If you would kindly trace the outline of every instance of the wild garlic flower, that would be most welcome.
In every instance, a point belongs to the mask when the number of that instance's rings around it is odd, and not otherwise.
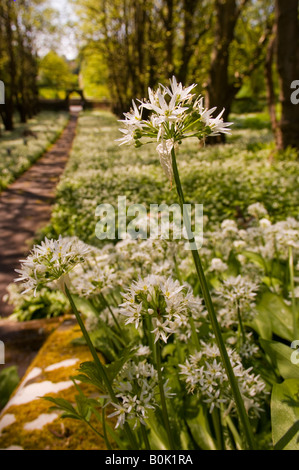
[[[194,137],[204,141],[208,136],[212,136],[230,132],[229,128],[232,123],[223,122],[223,110],[215,117],[211,117],[216,108],[209,109],[205,108],[202,97],[197,97],[191,93],[196,84],[186,87],[177,82],[176,78],[172,77],[169,88],[160,84],[157,90],[148,89],[148,99],[141,102],[138,108],[133,100],[133,107],[129,113],[124,113],[125,119],[120,121],[125,126],[119,130],[125,135],[117,141],[121,144],[130,144],[135,143],[136,148],[143,144],[142,139],[146,138],[146,143],[151,142],[158,142],[157,149],[163,170],[170,182],[173,178],[172,169],[172,160],[171,151],[185,139],[189,137]],[[151,113],[147,120],[142,119],[142,110],[145,109]]]
[[[249,214],[258,219],[260,219],[268,215],[268,213],[263,204],[259,202],[251,204],[247,209],[248,213]]]
[[[158,375],[152,364],[143,359],[138,362],[132,360],[126,363],[123,368],[117,376],[115,380],[114,388],[116,392],[116,396],[120,402],[110,404],[116,409],[107,417],[112,417],[117,416],[117,422],[115,428],[122,427],[126,421],[132,423],[134,430],[140,423],[145,424],[148,416],[148,411],[154,409],[157,405],[156,399],[158,380]]]
[[[211,414],[215,408],[224,409],[225,413],[235,413],[236,411],[227,375],[223,365],[218,347],[214,342],[210,342],[206,343],[201,340],[201,350],[188,357],[185,363],[180,365],[182,379],[185,382],[188,393],[199,395],[207,405]],[[240,356],[232,349],[228,347],[227,349],[230,361],[232,365],[235,376],[236,376],[245,407],[250,417],[254,418],[260,415],[263,410],[262,406],[267,396],[266,387],[260,376],[253,373],[251,368],[245,369],[242,364]]]
[[[58,240],[45,238],[40,245],[35,245],[28,257],[24,260],[20,260],[21,264],[21,269],[16,269],[20,276],[15,282],[23,282],[25,288],[24,293],[34,289],[34,296],[38,287],[49,284],[50,282],[59,280],[63,276],[69,273],[76,265],[85,261],[85,258],[91,248],[76,237],[68,238],[63,238],[59,236]]]
[[[228,265],[225,263],[219,258],[212,258],[211,263],[208,271],[221,273],[227,270],[228,270]]]
[[[136,329],[140,327],[144,318],[149,316],[153,326],[154,342],[161,340],[166,343],[172,334],[178,334],[178,336],[186,341],[191,335],[191,329],[189,323],[190,314],[199,324],[206,315],[201,299],[195,298],[192,293],[189,286],[180,284],[179,281],[164,277],[165,276],[150,275],[134,282],[126,293],[122,294],[125,301],[120,305],[120,313],[126,317],[125,324],[134,324]]]
[[[289,217],[286,221],[277,222],[274,226],[276,230],[276,237],[277,249],[282,252],[287,253],[289,247],[296,249],[294,250],[299,250],[299,222],[293,218]]]
[[[88,269],[80,265],[77,270],[76,268],[72,273],[70,277],[72,286],[72,290],[81,296],[89,298],[100,294],[101,293],[104,295],[111,291],[117,283],[118,276],[114,269],[108,265],[98,265],[96,264]]]
[[[241,307],[250,305],[253,300],[255,299],[258,286],[250,280],[239,275],[236,277],[230,276],[227,280],[223,281],[223,286],[221,290],[221,293],[225,299],[231,302],[238,302]]]
[[[227,235],[232,234],[237,234],[238,230],[238,229],[237,225],[235,221],[231,219],[225,219],[221,224],[221,229],[223,234],[227,236]]]
[[[243,321],[251,321],[254,317],[256,313],[255,306],[255,300],[258,289],[258,285],[250,280],[250,278],[239,275],[236,277],[230,276],[228,279],[224,280],[217,290],[218,300],[223,303],[223,307],[220,311],[220,315],[222,324],[227,327],[238,322],[238,315],[240,315]]]
[[[89,332],[93,332],[102,328],[103,322],[110,327],[115,327],[115,318],[120,325],[123,320],[123,316],[120,315],[118,307],[110,306],[101,311],[97,314],[92,312],[86,314],[86,319],[85,324],[86,328]]]
[[[238,352],[241,358],[247,360],[251,359],[259,354],[259,349],[257,345],[255,343],[253,339],[252,332],[250,332],[250,333],[246,335],[246,341],[242,342],[238,350]]]
[[[283,260],[287,260],[289,255],[289,248],[293,248],[295,255],[299,250],[299,223],[295,218],[290,217],[283,221],[279,221],[272,224],[267,218],[263,217],[257,221],[257,223],[246,230],[239,231],[239,235],[246,243],[246,250],[247,250],[259,253],[264,259],[271,259],[278,257]]]

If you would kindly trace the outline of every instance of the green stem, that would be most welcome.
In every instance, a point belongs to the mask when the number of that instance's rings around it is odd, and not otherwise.
[[[146,333],[149,347],[150,347],[152,354],[153,365],[154,364],[156,364],[156,350],[154,346],[154,338],[152,333],[151,333],[153,329],[152,321],[150,315],[147,313],[145,316],[145,327],[144,329]]]
[[[191,327],[191,335],[193,346],[196,348],[194,349],[198,351],[200,350],[200,346],[196,329],[193,317],[190,314],[189,318],[189,322]]]
[[[245,331],[244,328],[242,320],[240,308],[240,303],[238,299],[237,302],[237,314],[239,325],[241,332],[243,345],[245,343],[246,339]]]
[[[96,429],[90,422],[85,419],[84,418],[84,423],[88,425],[92,431],[102,439],[105,440],[106,445],[108,450],[112,450],[111,449],[110,443],[109,445],[110,447],[107,446],[107,443],[105,439],[105,436]]]
[[[102,293],[100,293],[100,296],[104,304],[109,310],[112,316],[117,328],[122,335],[122,331],[118,322],[114,314],[112,309],[106,299]]]
[[[174,254],[173,257],[175,269],[176,274],[177,278],[182,285],[182,282],[183,284],[182,279],[179,269],[177,262],[176,256]]]
[[[147,434],[146,427],[145,425],[141,423],[141,431],[145,446],[146,450],[151,450],[151,448],[148,438]]]
[[[161,403],[161,407],[164,424],[167,434],[169,442],[170,449],[168,450],[175,450],[175,447],[171,431],[170,425],[167,408],[164,390],[162,371],[161,364],[161,356],[160,343],[159,339],[156,343],[156,362],[158,377],[158,381]]]
[[[114,302],[115,306],[115,307],[119,307],[118,306],[120,302],[119,303],[115,297],[114,293],[112,291],[111,294],[110,294]]]
[[[106,418],[105,405],[106,399],[102,408],[102,425],[106,446],[108,450],[112,450],[112,448],[109,441],[107,434],[106,425]]]
[[[210,294],[209,289],[203,269],[198,250],[194,247],[195,243],[194,236],[192,232],[189,218],[184,209],[185,201],[177,166],[175,152],[173,147],[171,151],[172,159],[173,172],[180,204],[184,219],[184,222],[190,244],[192,248],[192,254],[197,274],[200,282],[202,293],[209,316],[222,359],[230,384],[232,392],[238,411],[239,415],[246,437],[249,448],[253,450],[255,449],[254,439],[248,416],[244,404],[235,375],[232,367],[230,361],[225,345]]]
[[[290,283],[291,287],[292,303],[293,324],[293,329],[294,339],[298,339],[297,317],[296,304],[295,296],[294,275],[294,267],[293,254],[293,250],[291,246],[289,246],[289,265]]]
[[[225,418],[225,422],[226,422],[229,429],[235,442],[234,443],[237,450],[242,450],[242,440],[230,416],[226,416]]]
[[[114,442],[117,444],[120,450],[126,450],[126,448],[124,444],[119,438],[118,436],[112,428],[106,423],[106,429],[109,433]],[[96,417],[100,423],[104,423],[103,422],[102,412],[101,415],[96,408],[93,408],[93,411]]]
[[[82,332],[87,345],[91,353],[94,360],[96,366],[102,378],[111,399],[113,403],[118,403],[119,401],[115,394],[111,385],[105,369],[100,360],[87,331],[80,315],[76,307],[72,297],[65,283],[64,288],[69,301],[72,309],[75,315]],[[123,425],[130,443],[133,449],[138,450],[138,445],[129,425],[126,421]]]
[[[218,450],[225,450],[225,445],[221,420],[221,416],[220,411],[218,408],[214,408],[212,412],[212,416],[213,424],[216,436]]]

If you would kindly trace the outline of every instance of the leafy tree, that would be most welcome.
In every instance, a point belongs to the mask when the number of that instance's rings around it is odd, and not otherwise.
[[[50,51],[40,60],[39,65],[39,86],[49,88],[54,90],[57,98],[59,97],[59,90],[65,90],[77,86],[77,76],[71,72],[70,66],[64,57],[60,57],[55,51]]]
[[[115,112],[121,114],[130,106],[132,97],[137,97],[141,99],[145,96],[148,86],[155,86],[158,82],[167,80],[173,73],[183,82],[188,81],[193,74],[200,75],[201,58],[201,54],[198,46],[200,39],[208,35],[212,10],[211,2],[204,0],[119,0],[94,2],[96,0],[76,0],[82,30],[83,56],[87,50],[98,50],[98,56],[102,57],[107,67],[110,95],[114,105]]]
[[[27,118],[35,114],[38,110],[37,69],[37,52],[36,39],[40,23],[39,19],[42,14],[41,10],[44,0],[19,0],[17,3],[10,0],[2,0],[0,4],[0,79],[4,81],[5,85],[5,104],[0,106],[0,112],[4,125],[7,130],[13,129],[13,122],[14,112],[18,110],[21,122],[26,122]]]
[[[116,112],[120,114],[130,107],[132,97],[144,98],[148,86],[156,86],[158,82],[167,81],[173,74],[185,84],[196,82],[202,84],[202,89],[197,91],[205,93],[209,106],[226,107],[225,120],[228,116],[234,99],[248,77],[254,83],[253,76],[259,68],[261,78],[261,66],[265,60],[266,48],[272,29],[271,0],[216,0],[212,1],[200,0],[76,0],[82,31],[82,43],[85,50],[89,48],[98,50],[107,67],[110,93]]]
[[[271,2],[267,0],[215,0],[214,41],[207,87],[207,103],[209,107],[217,106],[225,109],[223,119],[227,121],[233,101],[243,85],[245,80],[253,74],[265,60],[266,48],[272,30]]]
[[[108,73],[107,66],[101,53],[98,48],[94,48],[91,46],[84,49],[81,54],[80,67],[80,83],[84,90],[84,94],[86,97],[95,99],[99,98],[103,98],[110,99],[110,94],[108,80]]]

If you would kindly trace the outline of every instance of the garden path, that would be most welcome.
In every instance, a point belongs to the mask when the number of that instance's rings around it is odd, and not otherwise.
[[[70,110],[70,119],[60,137],[37,162],[0,195],[0,317],[7,317],[11,312],[11,307],[1,300],[6,292],[7,285],[12,282],[16,276],[15,269],[19,267],[19,260],[24,258],[28,252],[30,245],[36,233],[40,229],[50,220],[51,208],[55,198],[55,189],[61,174],[64,170],[76,131],[78,112]]]

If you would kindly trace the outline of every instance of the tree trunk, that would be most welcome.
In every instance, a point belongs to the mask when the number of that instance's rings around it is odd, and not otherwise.
[[[225,109],[223,116],[224,121],[228,121],[228,116],[230,112],[232,103],[236,93],[234,86],[230,84],[228,71],[229,61],[229,48],[234,38],[234,32],[239,13],[236,0],[216,0],[215,4],[216,16],[214,48],[212,54],[210,72],[207,87],[207,94],[206,98],[208,107],[211,108],[216,106],[220,112],[224,107]],[[215,141],[224,141],[224,133]]]
[[[272,35],[271,39],[268,45],[267,50],[265,62],[265,79],[266,85],[267,101],[271,124],[272,130],[274,134],[275,138],[276,146],[279,147],[281,146],[281,138],[282,138],[276,112],[276,99],[274,86],[273,75],[273,67],[275,51],[276,44],[277,28],[276,22],[273,26]]]
[[[291,97],[292,91],[291,86],[292,82],[299,79],[299,32],[298,9],[299,4],[298,0],[276,0],[275,8],[275,12],[277,28],[276,51],[277,57],[277,66],[280,84],[280,100],[282,108],[281,120],[279,126],[281,137],[277,143],[277,149],[281,150],[285,149],[289,146],[299,149],[299,105],[292,104]]]
[[[166,16],[164,16],[164,23],[166,31],[165,45],[166,55],[166,75],[167,73],[170,79],[174,73],[174,64],[173,60],[174,48],[174,36],[175,32],[174,23],[174,0],[166,0],[166,4],[167,10]]]
[[[5,109],[1,110],[1,117],[6,131],[11,131],[14,129],[13,116],[13,105],[12,100],[8,97],[6,96],[5,104],[1,105]]]
[[[177,76],[178,80],[184,84],[186,84],[188,73],[188,68],[192,55],[194,51],[193,43],[194,37],[194,17],[196,10],[198,6],[198,0],[184,0],[183,5],[183,16],[184,20],[183,29],[183,42],[181,50],[181,64],[178,71]]]

